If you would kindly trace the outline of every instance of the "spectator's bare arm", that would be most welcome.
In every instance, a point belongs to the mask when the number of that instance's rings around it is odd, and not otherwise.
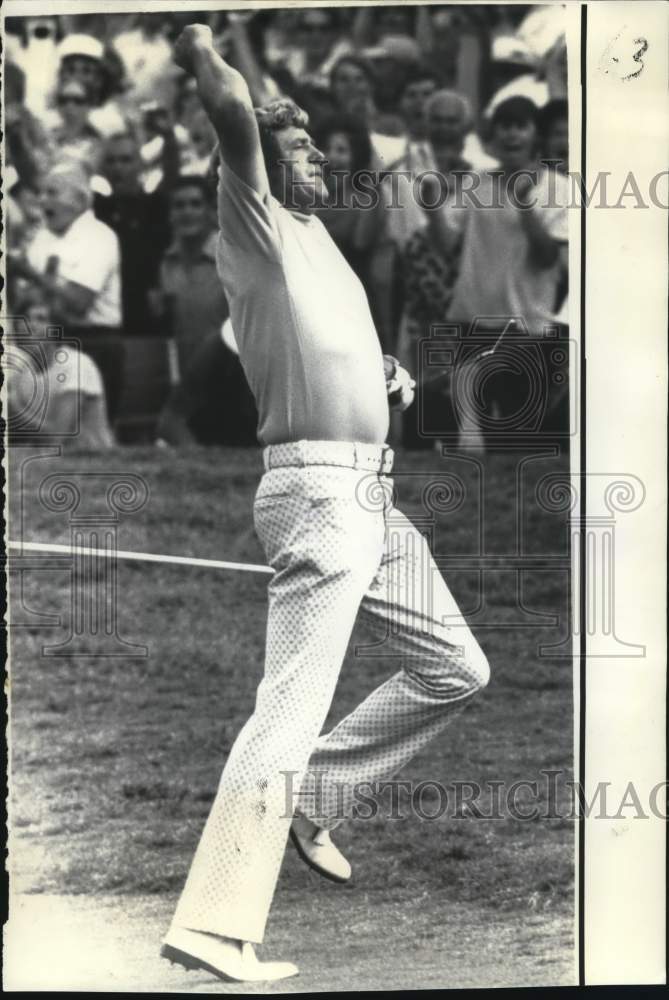
[[[7,104],[5,112],[5,131],[7,158],[15,168],[20,179],[27,186],[33,188],[37,185],[52,154],[53,148],[47,133],[37,119],[19,103],[13,101]]]
[[[375,40],[374,33],[375,10],[373,6],[357,8],[352,26],[352,39],[355,49],[361,49],[371,46]]]
[[[560,244],[547,232],[542,223],[539,214],[532,208],[528,208],[521,211],[521,223],[529,245],[528,252],[528,259],[531,265],[540,270],[548,269],[553,266],[559,256],[560,250]]]
[[[353,239],[355,250],[368,251],[380,240],[386,229],[387,215],[387,208],[381,183],[375,189],[375,198],[371,207],[367,208],[361,207],[358,211]]]
[[[437,174],[431,172],[422,177],[421,190],[421,198],[431,234],[437,246],[447,255],[452,254],[456,249],[461,236],[460,228],[454,224],[454,220],[449,217],[451,211],[447,205],[442,205],[442,181]],[[431,205],[439,205],[442,207],[426,208]]]
[[[68,315],[77,319],[82,319],[92,307],[95,297],[95,292],[75,282],[62,279],[56,279],[58,283],[54,292],[55,296],[63,305]]]
[[[528,261],[531,266],[539,270],[547,269],[553,266],[558,259],[560,252],[560,242],[549,233],[542,222],[541,215],[531,203],[530,199],[531,177],[518,177],[512,193],[512,198],[518,209],[522,228],[528,243]]]
[[[25,131],[22,127],[18,110],[10,107],[7,111],[5,119],[5,133],[10,160],[22,182],[31,187],[36,186],[39,176],[39,170],[29,142],[26,141]]]
[[[566,40],[563,34],[545,55],[543,61],[543,70],[549,89],[551,99],[566,98],[568,94],[567,85],[567,63]]]
[[[160,160],[161,160],[162,175],[159,187],[169,191],[179,175],[181,164],[181,156],[178,141],[174,128],[171,114],[167,109],[161,108],[152,117],[153,128],[156,135],[162,136],[163,142]]]
[[[231,60],[247,82],[253,105],[260,106],[268,102],[268,96],[261,69],[252,47],[248,32],[247,25],[254,15],[254,11],[231,11],[227,14],[232,47]]]
[[[217,133],[223,158],[230,168],[244,181],[259,193],[267,191],[268,182],[260,144],[258,127],[248,86],[241,74],[226,63],[214,49],[212,32],[207,26],[194,24],[186,27],[176,42],[174,56],[176,63],[195,77],[203,105]]]
[[[111,448],[115,445],[114,436],[108,421],[105,397],[103,395],[85,399],[84,416],[82,431],[84,438],[81,445],[96,451]]]
[[[173,336],[174,300],[174,294],[170,293],[166,275],[165,261],[163,260],[159,267],[157,284],[149,290],[147,297],[150,312],[154,319],[163,329],[165,335],[169,337]]]
[[[428,54],[433,50],[434,44],[434,38],[431,12],[429,7],[424,5],[419,5],[416,9],[416,19],[415,32],[416,40],[424,54]]]
[[[95,292],[88,288],[75,282],[65,279],[50,271],[40,272],[33,268],[24,255],[11,255],[10,265],[12,276],[18,276],[22,277],[41,290],[49,304],[55,319],[67,317],[78,319],[83,318],[90,309],[95,298]]]
[[[122,14],[117,13],[111,16],[106,19],[107,29],[107,41],[110,42],[119,35],[132,30],[138,25],[141,15],[137,12],[132,13]]]
[[[565,274],[568,276],[569,272],[569,248],[567,243],[561,243],[559,247],[559,256],[560,264]]]

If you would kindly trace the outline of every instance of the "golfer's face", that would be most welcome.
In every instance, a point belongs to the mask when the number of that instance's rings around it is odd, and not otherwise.
[[[323,176],[323,168],[327,161],[324,155],[314,144],[312,139],[304,129],[293,126],[289,126],[276,134],[286,172],[286,201],[298,207],[308,208],[320,205],[327,201],[327,190]]]

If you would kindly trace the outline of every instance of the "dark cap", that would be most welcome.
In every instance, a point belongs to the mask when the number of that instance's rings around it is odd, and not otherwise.
[[[538,126],[539,110],[532,100],[522,96],[512,96],[501,102],[494,110],[491,123],[493,127],[499,124],[519,123],[523,124],[531,122]]]

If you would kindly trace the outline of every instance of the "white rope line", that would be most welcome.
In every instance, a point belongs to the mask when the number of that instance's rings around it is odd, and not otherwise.
[[[111,559],[113,558],[138,561],[177,565],[182,565],[220,569],[224,569],[263,574],[273,574],[274,570],[269,566],[257,564],[249,564],[229,561],[177,556],[168,556],[160,554],[126,551],[122,550],[112,551],[81,546],[76,548],[77,553]],[[71,555],[75,551],[72,546],[54,543],[8,541],[8,549]]]

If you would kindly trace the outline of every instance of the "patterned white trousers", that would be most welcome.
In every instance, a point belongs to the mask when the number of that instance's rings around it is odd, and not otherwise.
[[[254,501],[254,524],[275,574],[270,583],[264,678],[257,689],[255,709],[232,747],[173,920],[173,925],[255,942],[262,941],[295,804],[322,827],[334,827],[350,809],[355,785],[389,779],[443,728],[466,700],[489,681],[488,664],[434,563],[424,536],[392,505],[392,481],[380,471],[382,448],[335,442],[300,442],[265,449],[266,469]],[[320,735],[331,703],[343,659],[358,615],[383,628],[384,638],[377,652],[396,658],[400,669],[327,734]],[[301,789],[299,796],[291,800],[286,788]],[[318,795],[314,794],[314,773],[318,772]]]

